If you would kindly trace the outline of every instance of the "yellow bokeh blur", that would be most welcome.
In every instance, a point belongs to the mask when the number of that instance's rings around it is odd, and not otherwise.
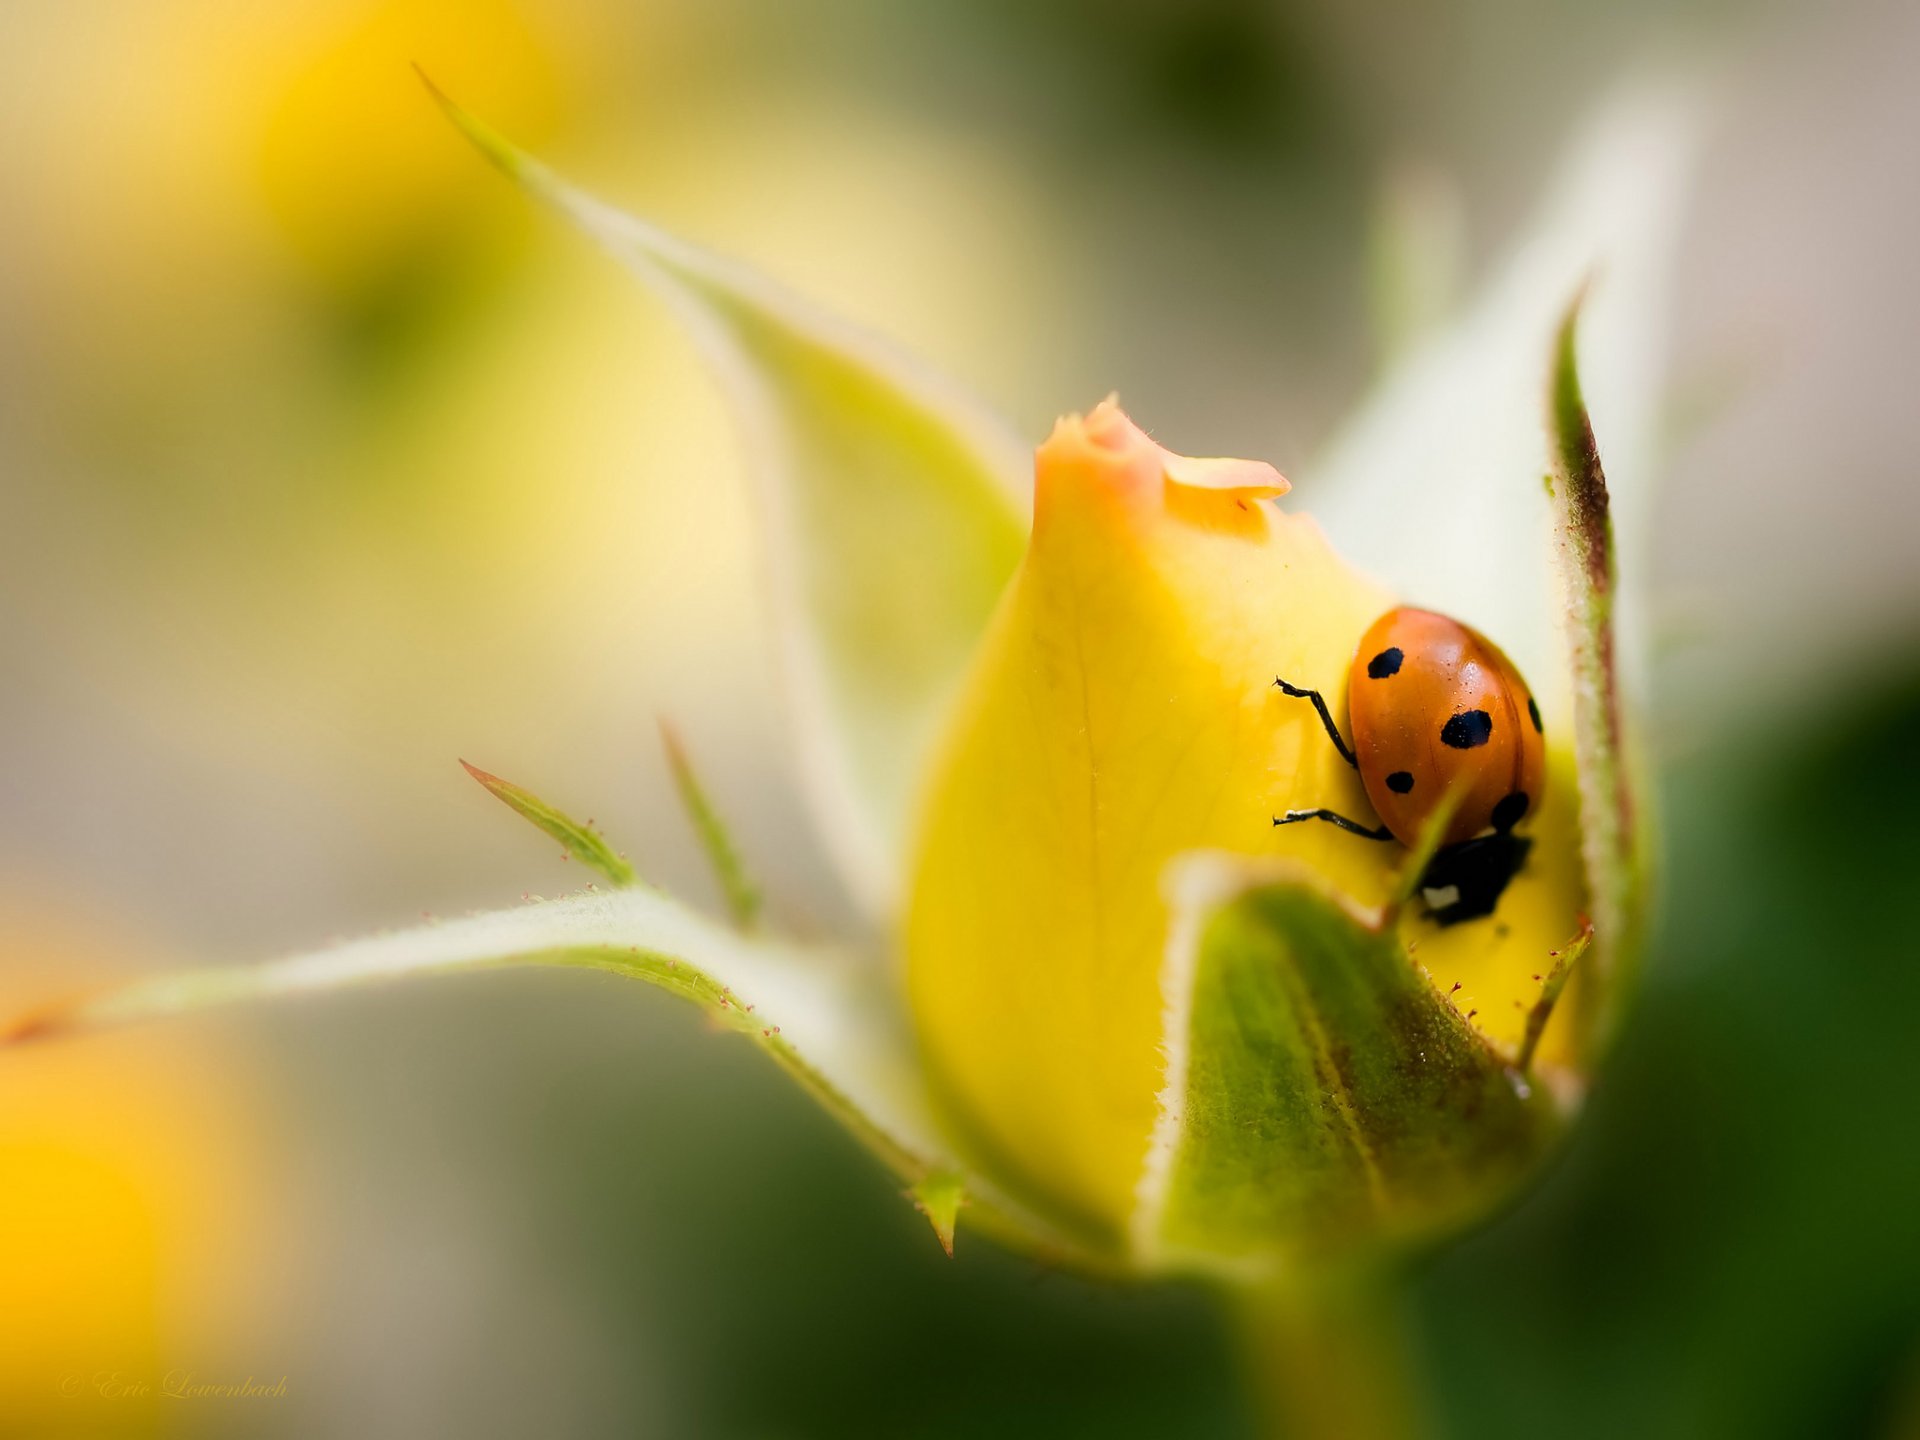
[[[0,1074],[0,1427],[8,1433],[146,1433],[163,1429],[168,1419],[165,1376],[216,1354],[222,1362],[239,1360],[237,1337],[265,1301],[274,1269],[271,1144],[244,1052],[202,1034],[117,1036],[97,1044],[32,1046],[8,1054]],[[0,1006],[10,1014],[152,962],[133,937],[88,923],[42,898],[0,893],[0,949],[10,960],[0,984]]]

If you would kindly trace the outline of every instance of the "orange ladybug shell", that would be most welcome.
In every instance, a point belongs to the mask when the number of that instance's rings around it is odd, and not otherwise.
[[[1440,843],[1451,846],[1489,829],[1508,830],[1542,805],[1545,776],[1545,749],[1538,709],[1522,676],[1499,648],[1474,629],[1434,612],[1401,606],[1382,615],[1367,631],[1356,651],[1349,678],[1348,700],[1354,749],[1362,782],[1373,808],[1398,840],[1412,847],[1440,797],[1457,788],[1462,801]]]

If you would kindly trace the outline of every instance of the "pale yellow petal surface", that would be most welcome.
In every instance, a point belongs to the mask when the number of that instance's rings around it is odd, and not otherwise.
[[[1123,1234],[1146,1152],[1163,1076],[1161,962],[1167,935],[1162,873],[1171,858],[1195,848],[1293,856],[1366,905],[1383,902],[1405,850],[1316,825],[1272,826],[1285,808],[1321,806],[1370,817],[1363,792],[1307,705],[1272,688],[1276,676],[1323,690],[1339,716],[1355,641],[1393,597],[1340,560],[1311,518],[1286,514],[1268,500],[1287,484],[1266,466],[1208,461],[1198,485],[1190,463],[1159,448],[1110,403],[1061,424],[1037,456],[1034,528],[1028,552],[992,624],[924,799],[905,940],[910,998],[928,1063],[966,1133],[1013,1181],[1110,1234]],[[1435,978],[1484,992],[1483,1018],[1514,1016],[1575,916],[1555,861],[1517,883],[1499,917],[1505,939],[1483,922],[1440,933],[1427,921],[1406,922]]]

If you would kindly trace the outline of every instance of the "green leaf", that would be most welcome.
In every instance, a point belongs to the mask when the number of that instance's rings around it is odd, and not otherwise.
[[[1135,1223],[1135,1243],[1144,1262],[1158,1268],[1214,1270],[1246,1280],[1337,1270],[1469,1224],[1510,1193],[1542,1152],[1556,1127],[1553,1108],[1481,1037],[1411,962],[1384,914],[1361,914],[1293,866],[1203,854],[1180,863],[1171,886],[1174,920],[1163,978],[1167,1009],[1167,1078]]]
[[[844,955],[746,939],[648,888],[568,897],[389,933],[262,965],[212,968],[157,977],[31,1018],[1,1033],[11,1040],[46,1037],[233,1003],[327,991],[397,979],[527,966],[604,970],[641,979],[701,1005],[716,1023],[747,1035],[824,1099],[891,1167],[913,1179],[931,1169],[942,1154],[916,1081],[910,1053],[894,1032],[884,996],[870,993],[861,968]]]
[[[660,726],[661,739],[678,794],[722,889],[731,918],[741,929],[752,929],[757,924],[761,903],[760,889],[750,877],[727,828],[710,801],[675,730],[662,719]]]
[[[466,772],[491,793],[538,828],[561,843],[564,858],[575,858],[605,876],[616,886],[630,886],[638,882],[632,865],[588,825],[582,825],[523,788],[461,760]]]
[[[847,953],[742,936],[651,889],[637,888],[565,898],[389,933],[259,965],[205,969],[165,975],[0,1022],[0,1049],[231,1004],[299,996],[408,978],[535,966],[604,971],[641,980],[698,1004],[714,1025],[746,1036],[798,1082],[906,1185],[962,1183],[981,1226],[1012,1246],[1080,1261],[1078,1241],[1034,1216],[955,1160],[935,1117],[916,1058],[889,990],[875,979],[873,966]]]
[[[1582,852],[1593,919],[1595,959],[1605,1006],[1595,1037],[1603,1040],[1621,1003],[1645,927],[1644,879],[1649,867],[1649,835],[1625,725],[1615,609],[1618,588],[1609,487],[1583,394],[1576,351],[1581,305],[1579,298],[1566,310],[1555,350],[1549,407],[1555,463],[1546,488],[1552,500],[1566,604],[1567,639],[1573,671],[1574,735],[1580,782]]]
[[[435,92],[450,117],[492,162],[608,248],[674,308],[719,378],[742,424],[771,583],[772,614],[806,792],[829,847],[856,898],[876,917],[890,916],[897,900],[912,798],[943,714],[1024,544],[1029,453],[980,408],[891,350],[750,273],[581,193]]]
[[[1665,387],[1664,342],[1674,255],[1702,127],[1688,99],[1672,91],[1646,87],[1618,95],[1577,138],[1540,213],[1490,269],[1491,282],[1453,323],[1413,346],[1328,449],[1310,464],[1290,468],[1294,503],[1318,517],[1341,552],[1362,568],[1391,579],[1409,601],[1457,616],[1494,637],[1528,677],[1546,717],[1549,737],[1572,712],[1568,663],[1559,624],[1562,602],[1546,537],[1551,518],[1538,480],[1550,461],[1538,405],[1541,377],[1568,299],[1591,278],[1592,292],[1581,340],[1581,366],[1609,448],[1616,509],[1628,555],[1637,554],[1655,478]]]

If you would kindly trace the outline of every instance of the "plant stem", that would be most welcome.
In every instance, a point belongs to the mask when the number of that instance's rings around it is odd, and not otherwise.
[[[1396,1272],[1371,1270],[1303,1278],[1247,1292],[1241,1302],[1242,1349],[1251,1387],[1262,1402],[1269,1433],[1292,1440],[1411,1440],[1430,1432],[1422,1417],[1422,1398]]]

